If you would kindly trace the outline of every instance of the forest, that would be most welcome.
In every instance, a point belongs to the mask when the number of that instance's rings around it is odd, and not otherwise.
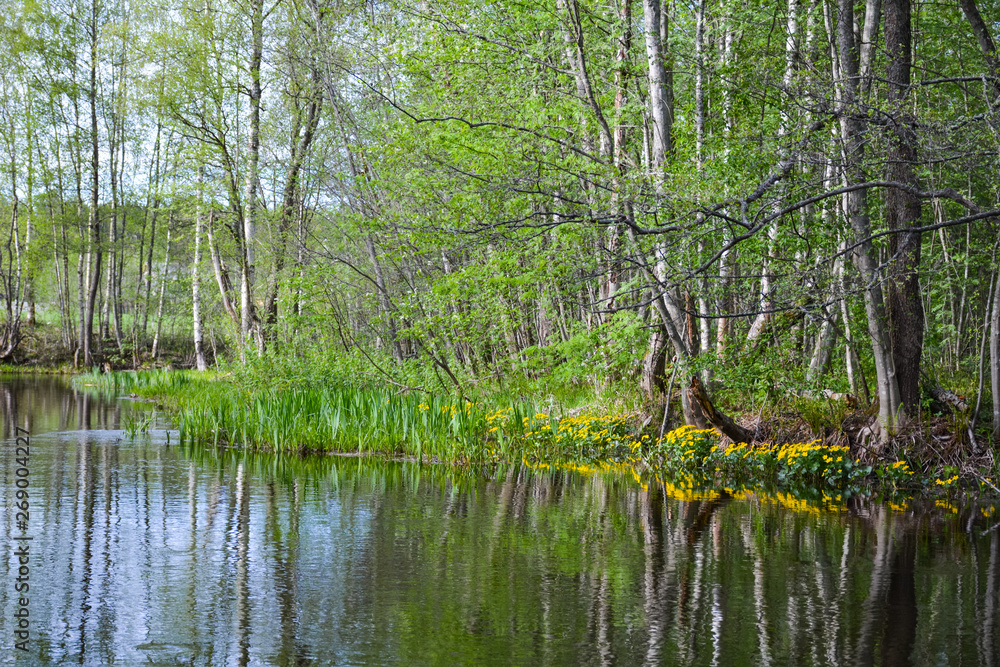
[[[847,404],[869,416],[870,442],[888,443],[944,399],[959,445],[976,454],[1000,440],[1000,54],[1000,1],[937,3],[902,0],[604,0],[553,0],[543,3],[376,0],[11,0],[0,20],[0,275],[3,279],[0,356],[8,365],[32,361],[83,368],[208,367],[252,369],[259,384],[321,382],[327,377],[471,399],[489,390],[547,396],[633,397],[658,422],[672,399],[684,424],[701,427],[715,423],[694,387],[736,415],[778,412],[803,397]]]

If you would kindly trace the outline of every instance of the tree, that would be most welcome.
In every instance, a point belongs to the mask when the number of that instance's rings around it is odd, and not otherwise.
[[[86,28],[90,43],[89,84],[87,95],[90,111],[90,171],[91,183],[90,210],[88,226],[89,233],[87,258],[88,286],[80,337],[82,342],[85,366],[93,366],[95,362],[93,339],[93,323],[99,287],[103,254],[103,241],[101,235],[101,217],[99,209],[100,157],[97,106],[97,94],[98,44],[100,25],[100,10],[98,0],[92,0],[90,15]]]
[[[910,230],[920,226],[921,202],[911,191],[919,189],[913,170],[917,160],[917,138],[913,130],[914,121],[908,110],[911,106],[911,78],[910,73],[912,53],[911,10],[909,0],[884,0],[886,49],[888,53],[887,72],[887,92],[889,135],[887,139],[887,180],[909,185],[912,190],[890,187],[886,192],[886,222],[889,229],[897,232],[890,236],[889,251],[892,257],[888,283],[888,301],[893,363],[899,387],[901,407],[912,416],[920,410],[920,363],[923,346],[924,317],[919,278],[921,254],[921,234]]]

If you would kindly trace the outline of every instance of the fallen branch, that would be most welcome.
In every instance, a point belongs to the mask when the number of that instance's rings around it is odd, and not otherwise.
[[[688,395],[691,401],[698,404],[707,420],[718,430],[729,438],[735,443],[753,443],[753,433],[737,424],[733,419],[717,410],[708,396],[698,378],[694,376],[688,389]]]
[[[942,403],[950,406],[958,412],[966,412],[969,408],[967,401],[961,396],[952,391],[943,388],[935,384],[928,383],[925,387],[933,399]]]
[[[943,388],[924,373],[921,373],[925,380],[925,389],[935,401],[948,406],[957,414],[962,413],[967,413],[970,407],[964,397],[959,395],[952,391]],[[973,423],[973,419],[966,420],[966,430],[973,455],[980,455],[980,449],[972,428]]]

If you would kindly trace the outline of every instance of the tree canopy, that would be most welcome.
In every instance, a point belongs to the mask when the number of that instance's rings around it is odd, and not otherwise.
[[[24,335],[43,325],[78,364],[142,365],[162,355],[166,338],[191,340],[182,357],[201,368],[223,351],[244,362],[278,357],[414,387],[438,384],[461,393],[472,384],[513,377],[641,388],[650,404],[662,403],[672,373],[721,390],[846,392],[877,405],[883,438],[922,408],[921,384],[931,378],[993,400],[994,441],[1000,427],[1000,281],[997,276],[1000,152],[999,4],[992,0],[928,3],[909,0],[788,0],[784,3],[719,0],[554,0],[543,4],[313,0],[195,0],[137,5],[124,0],[17,0],[0,19],[0,200],[8,215],[0,256],[5,304],[0,352],[8,360],[24,356]],[[700,408],[681,392],[685,421],[704,424]]]

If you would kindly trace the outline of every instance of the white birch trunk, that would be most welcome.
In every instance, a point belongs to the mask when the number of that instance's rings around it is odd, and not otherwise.
[[[662,182],[662,170],[667,155],[672,151],[672,122],[670,106],[672,91],[667,68],[664,39],[667,24],[666,7],[661,6],[661,0],[643,0],[644,34],[648,67],[648,75],[650,102],[650,115],[652,123],[651,169],[654,173],[654,182]]]
[[[763,258],[761,278],[760,303],[760,310],[751,326],[747,337],[749,341],[755,341],[759,339],[773,315],[774,305],[774,289],[771,263],[776,257],[779,219],[775,218],[768,231],[768,252]],[[790,89],[793,82],[798,54],[798,8],[799,0],[787,0],[785,67],[783,78],[783,84],[786,90]],[[780,145],[790,132],[791,119],[786,112],[782,110],[778,130],[778,141]],[[775,204],[775,208],[780,210],[782,200],[779,198]]]
[[[243,259],[241,269],[240,305],[241,309],[241,336],[245,345],[251,343],[251,338],[255,342],[259,352],[263,352],[263,336],[259,328],[254,299],[256,230],[258,213],[257,193],[259,185],[260,122],[261,90],[261,70],[263,43],[263,0],[253,0],[251,7],[251,52],[248,64],[249,75],[250,123],[248,145],[248,161],[243,222]]]
[[[198,206],[195,217],[194,248],[194,255],[192,265],[192,291],[193,339],[195,348],[196,366],[197,370],[202,371],[208,370],[205,355],[202,325],[200,289],[201,241],[203,230],[204,206],[202,189],[204,185],[204,166],[198,166],[198,183],[199,187]]]
[[[163,307],[170,260],[172,223],[173,215],[173,211],[171,211],[168,217],[166,240],[165,258],[161,278],[160,288],[155,326],[155,331],[151,354],[154,360],[158,358],[159,352],[159,345],[162,326]]]

